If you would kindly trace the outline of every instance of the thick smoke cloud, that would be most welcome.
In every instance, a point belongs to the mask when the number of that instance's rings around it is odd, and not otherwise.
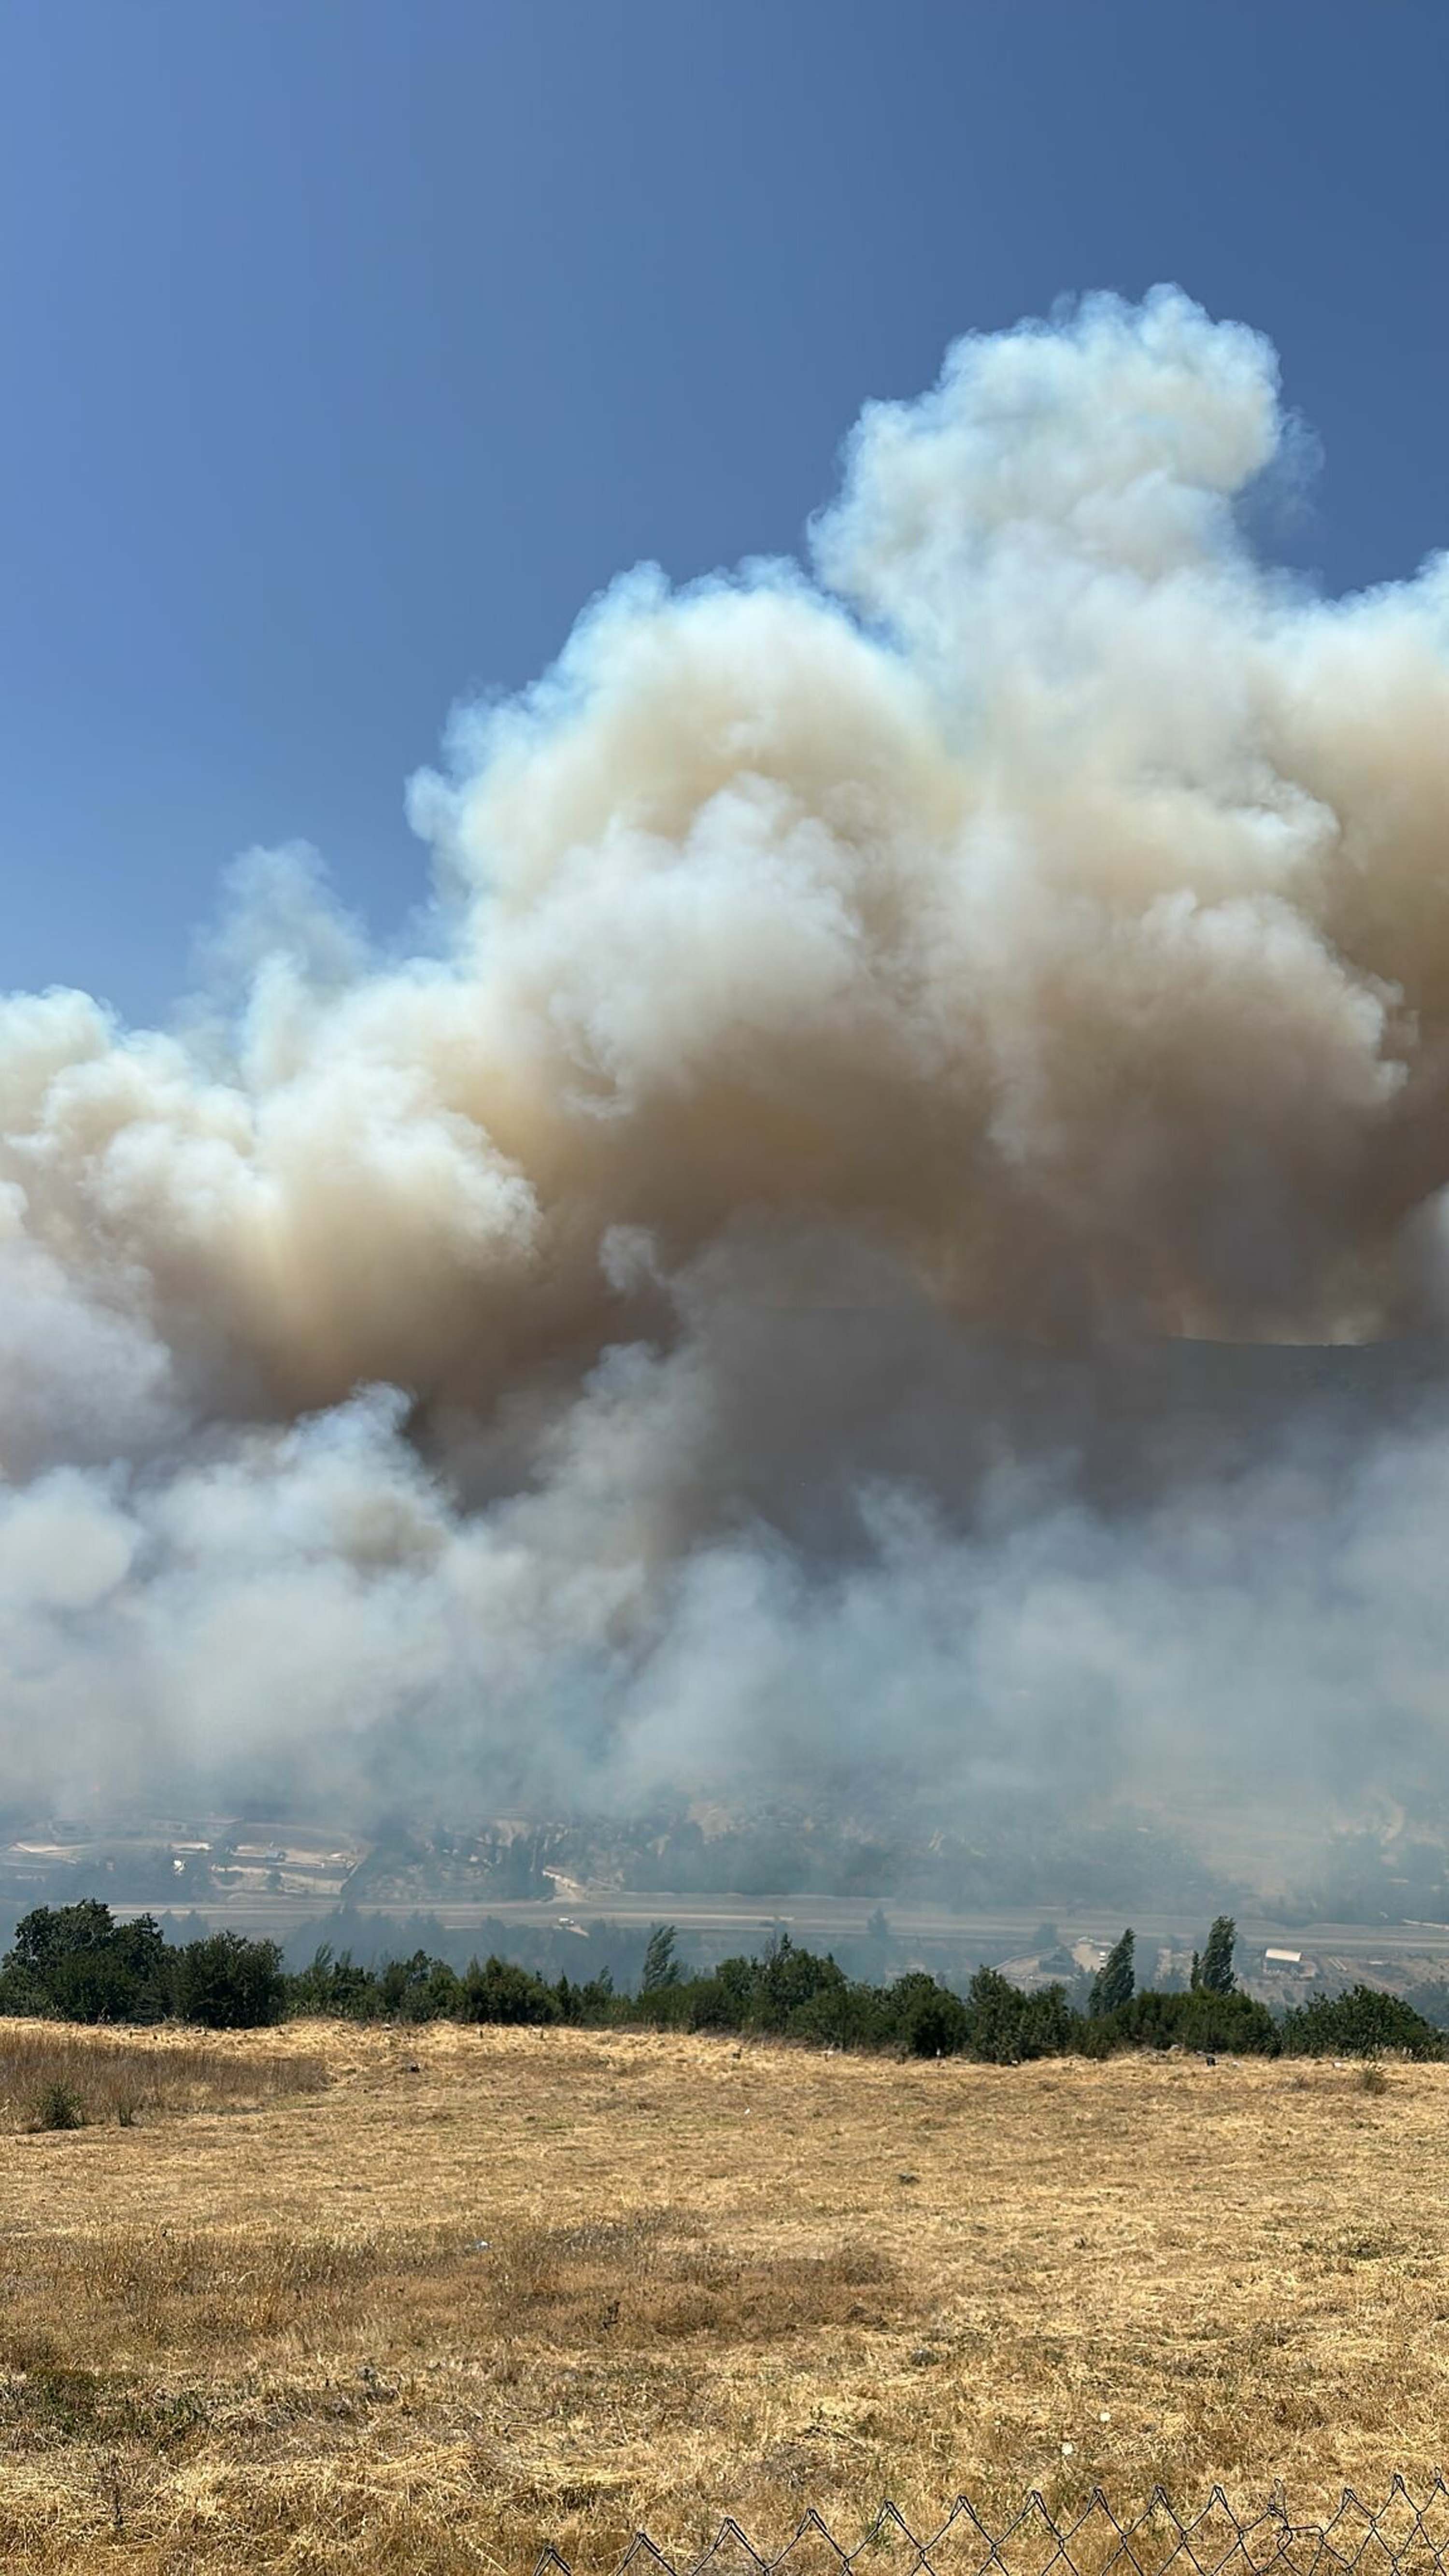
[[[1228,1833],[1235,1800],[1313,1782],[1326,1814],[1445,1769],[1439,1557],[1449,1441],[1420,1378],[1241,1374],[1188,1344],[1369,1344],[1441,1329],[1449,1279],[1449,571],[1334,603],[1256,561],[1245,530],[1292,491],[1304,453],[1264,341],[1163,290],[1137,309],[1096,297],[1061,322],[957,344],[934,393],[865,410],[813,542],[815,578],[773,563],[675,593],[646,569],[596,602],[535,690],[455,721],[446,773],[413,782],[412,815],[438,858],[437,938],[412,961],[372,961],[304,852],[253,857],[204,959],[206,988],[166,1033],[131,1032],[69,990],[0,1003],[0,1663],[12,1801],[139,1795],[163,1778],[435,1805],[638,1799],[666,1784],[739,1796],[805,1785],[848,1802],[888,1773],[964,1819],[1120,1787]]]

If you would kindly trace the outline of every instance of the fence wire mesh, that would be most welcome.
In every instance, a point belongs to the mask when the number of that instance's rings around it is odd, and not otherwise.
[[[841,2543],[814,2509],[807,2512],[779,2549],[762,2549],[728,2516],[702,2553],[668,2551],[641,2529],[619,2559],[617,2576],[807,2576],[848,2576],[859,2567],[876,2576],[1169,2576],[1257,2576],[1270,2568],[1282,2576],[1342,2576],[1342,2571],[1363,2571],[1363,2576],[1433,2576],[1449,2569],[1449,2485],[1440,2474],[1417,2500],[1400,2476],[1376,2506],[1346,2487],[1333,2511],[1317,2522],[1292,2519],[1281,2485],[1264,2505],[1244,2511],[1234,2507],[1219,2485],[1197,2511],[1180,2511],[1160,2487],[1136,2513],[1120,2518],[1100,2487],[1072,2509],[1053,2507],[1034,2489],[1016,2513],[992,2525],[965,2496],[957,2496],[939,2527],[921,2536],[893,2503],[884,2501],[853,2548]],[[537,2560],[533,2576],[573,2576],[567,2560],[551,2546]]]

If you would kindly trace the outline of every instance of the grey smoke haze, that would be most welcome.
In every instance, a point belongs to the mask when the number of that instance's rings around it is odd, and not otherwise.
[[[1300,469],[1270,347],[1171,291],[956,346],[934,393],[865,411],[813,543],[816,578],[770,563],[675,594],[645,569],[596,602],[535,690],[455,720],[446,774],[413,781],[412,815],[436,850],[441,897],[430,954],[373,961],[304,852],[254,857],[204,958],[206,989],[167,1033],[129,1032],[80,992],[0,1003],[0,1668],[11,1801],[139,1795],[167,1779],[289,1782],[297,1797],[601,1804],[676,1786],[865,1796],[887,1774],[960,1821],[1132,1792],[1224,1848],[1246,1809],[1349,1814],[1375,1791],[1437,1811],[1449,1782],[1442,1532],[1449,1526],[1449,1429],[1433,1370],[1346,1347],[1409,1334],[1433,1350],[1449,1293],[1449,570],[1331,603],[1256,562],[1243,529]],[[1344,1344],[1343,1372],[1215,1356],[1182,1344]]]

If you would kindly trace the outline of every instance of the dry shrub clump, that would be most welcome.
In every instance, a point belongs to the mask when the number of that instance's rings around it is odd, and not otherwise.
[[[120,2034],[57,2024],[0,2023],[0,2131],[35,2129],[72,2130],[95,2124],[130,2126],[150,2116],[267,2102],[320,2087],[327,2079],[322,2059],[289,2052],[265,2055],[170,2032]]]
[[[0,2251],[0,2562],[38,2576],[89,2568],[171,2575],[526,2569],[550,2540],[587,2576],[612,2565],[639,2524],[687,2561],[729,2513],[774,2545],[812,2504],[851,2546],[873,2531],[888,2562],[887,2494],[923,2532],[963,2487],[989,2517],[1010,2513],[1031,2485],[1072,2509],[1100,2482],[1124,2512],[1146,2503],[1159,2480],[1186,2507],[1219,2480],[1247,2504],[1283,2480],[1296,2518],[1320,2512],[1346,2478],[1382,2492],[1396,2467],[1425,2483],[1437,2462],[1449,2389],[1449,2229],[1440,2177],[1449,2067],[1396,2067],[1382,2094],[1345,2068],[1134,2060],[1003,2069],[861,2060],[655,2034],[459,2030],[290,2029],[209,2044],[236,2068],[239,2095],[176,2121],[7,2137]],[[328,2086],[262,2096],[267,2056],[326,2067]]]

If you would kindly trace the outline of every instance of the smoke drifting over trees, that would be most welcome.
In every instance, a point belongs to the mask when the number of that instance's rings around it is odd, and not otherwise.
[[[437,852],[439,901],[428,954],[375,960],[303,852],[244,862],[199,995],[164,1033],[127,1032],[84,993],[13,996],[0,1007],[0,1663],[13,1796],[133,1795],[171,1769],[217,1787],[602,1803],[672,1786],[853,1794],[887,1778],[959,1819],[1136,1794],[1227,1839],[1292,1783],[1297,1813],[1449,1785],[1442,1683],[1449,1442],[1432,1375],[1346,1352],[1343,1385],[1291,1352],[1265,1377],[1159,1347],[1168,1341],[1435,1345],[1449,1292],[1449,575],[1438,560],[1414,582],[1331,603],[1256,561],[1244,529],[1295,488],[1308,444],[1283,413],[1268,345],[1169,291],[957,346],[934,393],[865,411],[812,542],[816,577],[768,564],[676,594],[645,569],[595,604],[533,692],[455,720],[445,774],[413,781],[412,815]]]

